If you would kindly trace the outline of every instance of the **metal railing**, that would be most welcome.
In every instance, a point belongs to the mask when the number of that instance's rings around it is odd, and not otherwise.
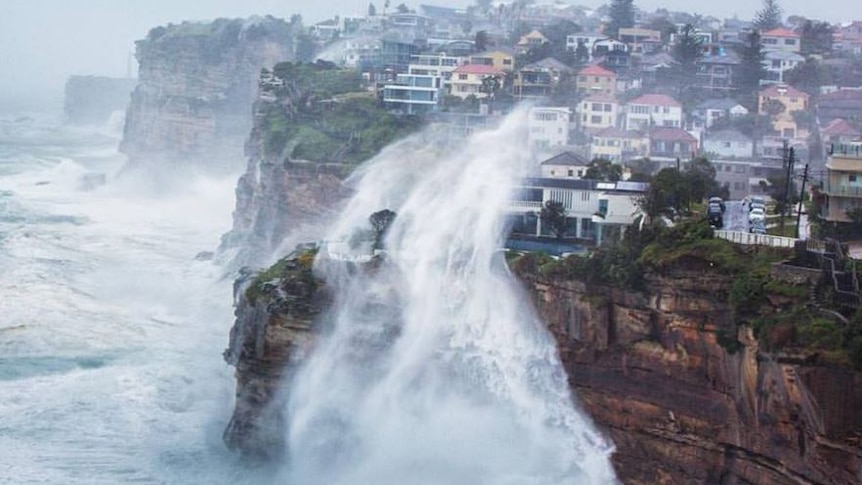
[[[797,239],[793,238],[764,234],[760,234],[738,231],[716,230],[714,233],[715,237],[721,238],[737,244],[750,245],[760,245],[764,246],[794,248]]]

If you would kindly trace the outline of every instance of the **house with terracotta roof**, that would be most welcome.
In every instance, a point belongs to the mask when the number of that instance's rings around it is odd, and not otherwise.
[[[649,130],[649,156],[652,158],[666,158],[673,159],[680,158],[686,160],[690,159],[698,152],[698,140],[693,136],[681,128],[675,127],[657,127]]]
[[[643,132],[622,130],[615,127],[611,127],[600,131],[593,135],[590,147],[590,159],[599,158],[609,160],[615,163],[624,163],[630,160],[649,156],[649,139]]]
[[[682,124],[682,105],[672,97],[661,94],[645,94],[629,102],[625,108],[625,116],[624,128],[628,130],[644,130],[654,126],[661,127],[673,127],[680,128]]]
[[[578,93],[587,95],[601,93],[611,95],[615,94],[617,77],[615,73],[598,65],[589,65],[580,70],[577,74],[576,82],[576,86]]]
[[[799,129],[792,115],[792,112],[808,110],[810,95],[791,86],[783,84],[778,84],[767,87],[759,93],[758,110],[760,114],[772,116],[773,131],[785,138],[801,138],[806,137],[807,133]]]
[[[830,145],[850,144],[851,142],[862,141],[862,132],[854,127],[844,119],[838,118],[832,120],[820,130],[821,138],[824,148],[828,149]]]
[[[489,94],[481,90],[483,83],[486,78],[496,78],[499,82],[499,88],[502,89],[505,82],[505,73],[501,70],[489,65],[467,64],[458,67],[452,71],[452,76],[450,80],[451,90],[450,94],[457,97],[464,99],[472,95],[478,98],[485,98]]]
[[[576,106],[576,111],[579,123],[581,128],[591,131],[597,131],[606,128],[617,126],[620,113],[620,103],[614,96],[602,93],[596,93],[585,98]]]
[[[801,51],[801,36],[794,31],[781,27],[761,33],[761,42],[765,51],[782,51],[798,53]]]

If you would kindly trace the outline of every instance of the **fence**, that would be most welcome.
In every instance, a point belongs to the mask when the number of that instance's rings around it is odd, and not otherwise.
[[[764,246],[794,248],[797,239],[793,238],[764,234],[760,234],[738,231],[716,230],[714,233],[715,237],[721,238],[737,244],[750,245],[760,245]]]

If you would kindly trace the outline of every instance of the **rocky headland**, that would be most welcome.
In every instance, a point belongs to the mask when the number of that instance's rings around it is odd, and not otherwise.
[[[130,164],[149,163],[166,163],[173,167],[188,165],[237,169],[243,164],[243,143],[252,127],[252,105],[257,95],[257,83],[261,69],[294,58],[294,28],[283,20],[270,17],[256,17],[248,19],[220,19],[210,22],[186,22],[153,28],[144,39],[136,42],[136,56],[139,63],[139,78],[126,114],[124,134],[120,150],[129,156]]]
[[[578,403],[617,446],[612,462],[624,484],[688,483],[815,484],[853,484],[862,479],[862,419],[856,411],[862,404],[862,376],[843,342],[829,342],[855,324],[816,310],[811,301],[823,287],[818,271],[779,263],[791,253],[752,254],[721,240],[707,239],[692,245],[673,248],[642,248],[641,274],[614,272],[620,257],[579,258],[556,262],[531,254],[511,258],[510,265],[525,287],[554,337]],[[237,368],[237,404],[224,440],[230,447],[255,456],[270,456],[283,450],[282,436],[272,432],[282,426],[278,387],[313,344],[318,320],[330,301],[325,284],[310,270],[314,252],[299,252],[242,285],[226,360]],[[604,265],[605,273],[596,272],[595,264]]]

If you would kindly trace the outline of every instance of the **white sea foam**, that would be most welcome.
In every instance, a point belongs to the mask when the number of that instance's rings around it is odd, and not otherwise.
[[[221,233],[229,228],[235,177],[184,179],[184,190],[165,193],[135,179],[133,173],[115,179],[123,160],[116,152],[116,139],[38,122],[8,127],[0,144],[0,396],[0,483],[112,484],[136,481],[147,483],[263,483],[265,473],[246,470],[224,449],[220,437],[232,406],[233,379],[231,370],[220,360],[231,322],[231,285],[211,263],[194,261],[197,252],[214,248]],[[109,182],[88,192],[79,190],[78,177],[89,172],[105,173]]]
[[[356,193],[332,228],[327,241],[344,241],[367,229],[369,214],[385,208],[398,214],[385,240],[390,263],[377,271],[357,272],[342,262],[318,261],[318,267],[336,296],[336,305],[327,319],[331,329],[288,387],[288,439],[290,458],[286,473],[291,483],[361,484],[604,484],[616,482],[609,458],[613,447],[594,428],[588,417],[576,409],[551,336],[539,321],[498,252],[504,232],[503,215],[514,179],[525,172],[528,156],[514,140],[523,139],[524,112],[513,114],[499,130],[476,135],[453,153],[443,153],[421,137],[390,147],[354,177]]]

